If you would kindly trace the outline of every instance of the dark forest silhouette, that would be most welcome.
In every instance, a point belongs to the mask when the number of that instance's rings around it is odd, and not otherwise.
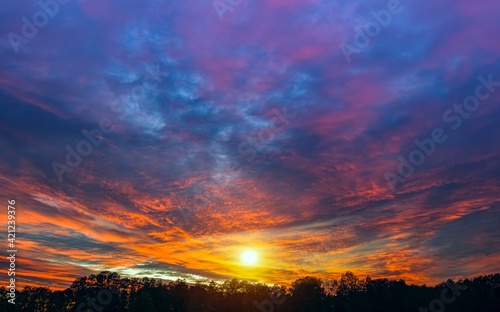
[[[0,287],[0,311],[52,312],[65,311],[116,311],[163,312],[167,311],[192,312],[322,312],[330,311],[347,312],[437,311],[500,312],[500,274],[481,276],[475,278],[456,281],[449,280],[433,287],[425,286],[408,285],[402,280],[376,279],[360,279],[350,272],[343,274],[339,280],[326,281],[313,277],[306,277],[296,280],[291,287],[273,286],[234,279],[220,283],[197,284],[191,285],[182,280],[168,283],[150,278],[135,278],[121,277],[116,273],[105,271],[98,274],[76,279],[68,289],[61,291],[52,291],[47,288],[26,286],[21,291],[16,293],[15,305],[8,303],[8,289]]]

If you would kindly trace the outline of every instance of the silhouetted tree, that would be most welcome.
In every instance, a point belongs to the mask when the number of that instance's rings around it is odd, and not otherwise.
[[[325,293],[322,287],[321,279],[313,277],[304,277],[306,278],[301,278],[292,283],[291,292],[291,305],[292,311],[297,312],[301,312],[316,311],[320,312],[327,311],[331,311],[328,306]]]
[[[450,280],[432,287],[408,285],[402,280],[378,279],[367,278],[363,281],[350,272],[341,275],[340,280],[326,283],[315,277],[305,277],[296,280],[289,289],[278,285],[273,286],[234,279],[218,284],[213,281],[207,284],[198,283],[192,286],[182,279],[167,283],[151,278],[122,278],[116,273],[105,271],[98,274],[77,278],[68,289],[61,291],[54,291],[41,287],[25,287],[16,293],[16,305],[9,304],[7,289],[0,286],[0,312],[65,312],[69,311],[130,312],[310,312],[325,312],[329,311],[342,312],[398,312],[417,311],[421,308],[431,310],[430,306],[439,311],[442,305],[445,312],[500,312],[500,274],[477,277],[471,280],[467,279],[455,282]]]

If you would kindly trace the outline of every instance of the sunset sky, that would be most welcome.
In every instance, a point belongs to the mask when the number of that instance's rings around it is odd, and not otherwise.
[[[126,276],[195,280],[222,280],[236,278],[288,285],[295,279],[309,275],[324,278],[337,278],[348,269],[361,277],[405,279],[408,283],[433,284],[451,278],[460,278],[500,272],[500,105],[500,2],[496,0],[386,1],[307,0],[143,1],[60,0],[45,8],[48,14],[34,1],[4,2],[0,8],[0,198],[5,208],[12,198],[16,201],[18,279],[21,285],[42,285],[55,288],[68,287],[75,278],[109,269]],[[1,217],[4,239],[0,249],[7,250],[6,212]]]

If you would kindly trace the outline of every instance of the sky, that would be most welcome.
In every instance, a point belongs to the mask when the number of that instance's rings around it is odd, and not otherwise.
[[[500,110],[500,61],[499,20],[500,2],[493,0],[391,1],[299,0],[155,1],[46,0],[3,3],[0,10],[0,200],[5,208],[0,221],[7,225],[7,200],[16,200],[17,278],[19,285],[38,285],[59,288],[68,287],[75,278],[107,270],[129,276],[200,281],[236,278],[287,285],[306,275],[332,279],[349,270],[363,277],[405,279],[408,283],[433,284],[446,280],[500,272],[500,148],[498,141]],[[248,266],[239,257],[247,250],[255,252],[258,262]],[[5,231],[2,248],[8,248]]]

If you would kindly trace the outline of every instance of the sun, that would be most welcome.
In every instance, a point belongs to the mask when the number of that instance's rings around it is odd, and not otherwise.
[[[257,264],[258,256],[256,252],[252,250],[245,250],[241,255],[241,260],[243,264],[249,266]]]

